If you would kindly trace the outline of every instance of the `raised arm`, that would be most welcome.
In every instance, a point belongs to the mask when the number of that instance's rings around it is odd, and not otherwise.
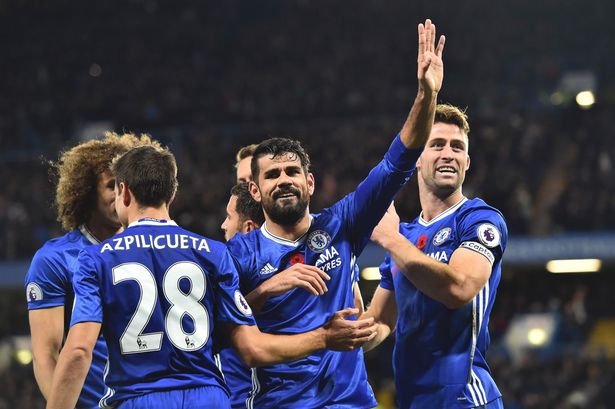
[[[270,365],[297,360],[324,349],[328,349],[340,351],[350,351],[360,347],[366,342],[370,341],[376,334],[376,329],[372,318],[356,320],[348,320],[347,318],[358,314],[358,309],[348,308],[347,309],[336,312],[331,320],[322,327],[302,334],[284,335],[276,335],[263,333],[255,326],[229,324],[231,342],[242,359],[248,366],[253,367]]]
[[[436,27],[428,18],[424,24],[418,24],[418,49],[417,66],[418,92],[411,110],[400,133],[401,142],[408,148],[419,148],[424,145],[431,131],[434,119],[437,95],[441,88],[444,74],[444,69],[442,57],[445,43],[445,36],[440,36],[437,47],[435,43],[436,37]]]

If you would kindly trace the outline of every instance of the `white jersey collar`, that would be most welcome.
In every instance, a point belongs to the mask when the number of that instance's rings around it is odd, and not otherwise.
[[[86,239],[92,244],[99,244],[100,242],[87,227],[85,224],[81,224],[78,228],[79,230]]]
[[[133,222],[128,225],[128,228],[135,226],[142,226],[146,225],[153,226],[177,226],[177,225],[173,220],[167,219],[162,219],[148,218],[146,217]]]
[[[264,237],[265,237],[277,243],[289,246],[296,247],[305,241],[308,232],[313,220],[313,216],[309,213],[309,224],[308,228],[305,233],[295,240],[289,240],[275,235],[270,232],[267,227],[267,223],[265,221],[260,229]]]
[[[423,211],[419,216],[418,223],[423,226],[428,226],[448,216],[454,212],[465,203],[468,199],[464,196],[460,201],[446,210],[441,213],[437,216],[428,222],[423,219]]]

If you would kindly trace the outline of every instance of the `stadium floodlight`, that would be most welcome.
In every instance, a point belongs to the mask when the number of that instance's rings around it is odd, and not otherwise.
[[[27,365],[31,363],[33,359],[33,355],[31,350],[27,349],[18,349],[15,354],[15,357],[18,362],[22,365]]]
[[[380,280],[381,277],[380,272],[378,267],[366,267],[361,270],[361,274],[360,275],[363,280],[373,281],[378,280]]]
[[[599,259],[564,259],[562,260],[551,260],[547,262],[546,267],[547,271],[554,273],[591,273],[599,271],[602,265],[602,261]]]
[[[536,327],[529,330],[527,334],[527,339],[530,344],[537,347],[541,346],[545,344],[549,338],[549,335],[545,329],[540,327]]]
[[[594,93],[590,90],[585,90],[578,93],[577,92],[576,99],[575,97],[577,103],[581,108],[585,109],[589,109],[595,102],[595,98]]]

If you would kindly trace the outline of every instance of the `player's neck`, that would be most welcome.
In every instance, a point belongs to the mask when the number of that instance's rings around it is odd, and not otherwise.
[[[87,229],[92,236],[97,240],[101,242],[109,238],[118,233],[121,229],[121,225],[111,223],[107,221],[93,215],[85,224]]]
[[[165,204],[157,208],[153,207],[136,207],[128,209],[127,216],[128,224],[130,224],[141,219],[146,218],[164,220],[170,220],[169,210],[166,204]]]
[[[464,197],[460,188],[448,195],[444,196],[440,196],[433,192],[422,189],[419,190],[419,194],[422,211],[420,216],[427,222],[438,216],[461,201]]]
[[[310,226],[310,219],[309,212],[307,209],[305,214],[299,222],[292,226],[288,225],[281,225],[274,222],[265,214],[266,221],[266,225],[268,232],[280,238],[291,241],[294,241],[298,239],[306,233]]]

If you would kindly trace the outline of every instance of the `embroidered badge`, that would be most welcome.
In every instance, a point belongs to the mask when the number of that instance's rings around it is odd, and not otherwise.
[[[31,282],[27,285],[26,289],[26,293],[27,301],[30,302],[39,301],[43,299],[43,292],[39,285],[37,283]]]
[[[477,234],[478,238],[482,244],[489,248],[497,247],[500,243],[500,233],[494,225],[487,223],[480,225],[477,230]]]
[[[249,305],[239,290],[236,290],[234,294],[234,300],[237,307],[244,315],[248,316],[252,315],[252,311]]]
[[[307,240],[307,244],[310,249],[311,250],[318,253],[322,252],[329,244],[331,242],[331,238],[329,234],[322,230],[316,230],[309,234]]]
[[[434,237],[432,242],[434,246],[438,246],[442,244],[448,240],[450,236],[452,231],[450,227],[446,227],[437,232]]]

